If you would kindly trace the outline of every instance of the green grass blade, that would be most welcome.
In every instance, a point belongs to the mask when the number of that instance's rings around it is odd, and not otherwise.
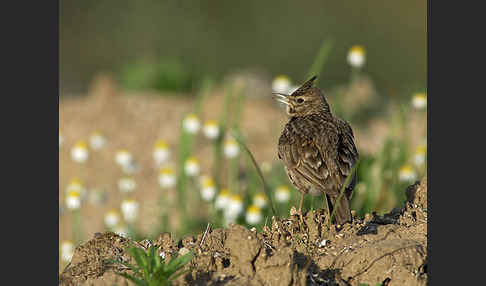
[[[315,75],[318,75],[319,73],[322,69],[330,54],[333,44],[333,40],[331,39],[327,39],[322,42],[322,43],[318,53],[314,61],[308,74],[307,75],[306,80]],[[316,82],[320,79],[318,78],[314,81]]]
[[[203,103],[205,98],[210,94],[212,87],[213,83],[212,81],[209,77],[205,77],[202,82],[199,92],[196,98],[195,111],[196,115],[199,117],[201,116],[202,108]]]
[[[278,213],[275,208],[272,200],[270,188],[266,182],[264,178],[263,174],[258,165],[250,150],[248,148],[243,142],[241,138],[234,132],[232,132],[232,135],[239,144],[247,152],[251,159],[253,163],[253,164],[256,169],[261,180],[264,188],[265,193],[269,202],[272,212],[274,216],[278,216]]]

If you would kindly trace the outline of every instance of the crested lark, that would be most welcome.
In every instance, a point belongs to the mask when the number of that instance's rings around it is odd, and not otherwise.
[[[287,175],[292,183],[302,194],[299,206],[299,212],[302,216],[302,205],[305,194],[317,195],[325,194],[329,205],[329,215],[336,206],[335,222],[339,224],[352,221],[352,217],[349,204],[356,181],[356,173],[354,174],[339,201],[337,202],[340,192],[345,181],[358,158],[358,153],[354,141],[354,136],[351,128],[347,122],[335,116],[331,112],[330,107],[320,89],[312,86],[316,76],[314,76],[290,95],[275,93],[277,100],[287,105],[287,113],[290,117],[279,139],[278,146],[278,157],[283,161]]]

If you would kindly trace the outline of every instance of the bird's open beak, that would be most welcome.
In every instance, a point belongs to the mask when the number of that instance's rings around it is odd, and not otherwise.
[[[281,93],[277,93],[273,92],[272,95],[273,93],[274,98],[278,101],[287,105],[289,105],[290,104],[288,99],[288,95],[283,94]]]

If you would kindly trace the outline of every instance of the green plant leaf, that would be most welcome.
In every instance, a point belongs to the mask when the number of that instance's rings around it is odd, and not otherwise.
[[[137,285],[142,286],[148,286],[150,285],[146,282],[131,275],[124,273],[119,272],[115,272],[116,274],[121,276],[133,282]]]
[[[148,262],[147,255],[144,250],[141,249],[136,247],[129,247],[127,251],[135,260],[138,266],[140,267],[144,274],[144,279],[149,279],[150,275],[150,274],[148,270]]]
[[[166,270],[169,274],[169,276],[170,276],[186,264],[193,258],[193,253],[191,252],[188,253],[182,256],[178,256],[177,258],[171,260],[167,266]]]
[[[188,270],[181,271],[170,276],[169,281],[175,280],[176,279],[180,276],[185,274],[191,271],[190,269],[186,269]]]

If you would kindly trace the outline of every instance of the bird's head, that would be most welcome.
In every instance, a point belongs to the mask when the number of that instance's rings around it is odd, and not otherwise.
[[[318,76],[314,76],[306,82],[300,87],[292,93],[290,95],[286,95],[281,93],[272,93],[279,102],[286,104],[287,108],[287,114],[292,117],[296,117],[309,115],[314,114],[330,114],[330,108],[322,92],[319,88],[313,86],[313,82]]]

